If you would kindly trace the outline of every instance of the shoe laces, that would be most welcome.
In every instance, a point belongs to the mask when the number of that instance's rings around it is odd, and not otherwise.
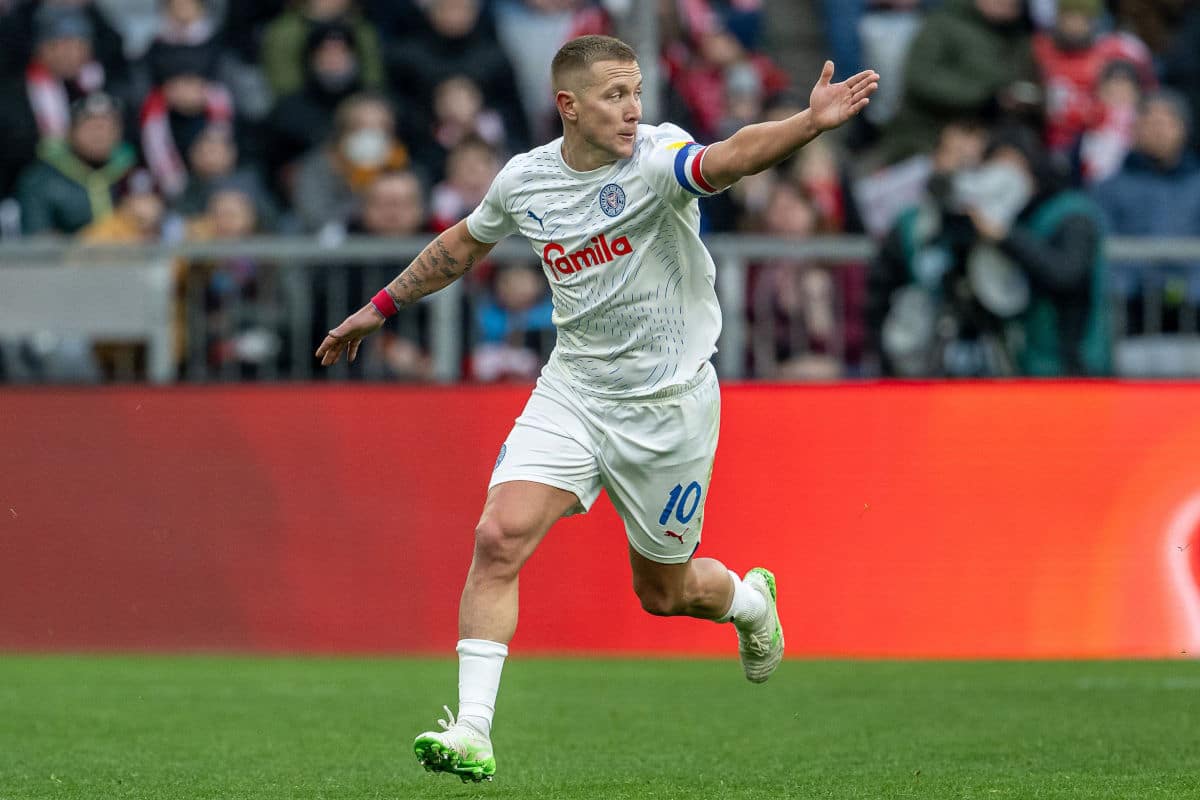
[[[438,719],[438,722],[444,730],[448,731],[458,724],[453,713],[446,704],[443,707],[448,717],[448,722],[442,719]]]
[[[746,648],[756,653],[765,653],[769,651],[770,647],[770,637],[768,633],[761,631],[746,632],[738,631],[742,634],[741,639]]]
[[[470,737],[487,739],[489,737],[474,726],[471,722],[461,719],[456,719],[454,714],[448,706],[444,705],[443,708],[449,720],[443,719],[438,719],[438,722],[444,731],[459,733]]]

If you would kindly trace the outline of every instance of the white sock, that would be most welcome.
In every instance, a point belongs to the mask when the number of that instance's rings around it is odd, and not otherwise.
[[[456,644],[459,657],[459,708],[458,721],[467,723],[489,737],[503,665],[509,650],[505,644],[481,639],[462,639]]]
[[[733,597],[729,611],[719,622],[732,621],[737,628],[750,628],[762,621],[767,609],[766,600],[761,593],[746,585],[735,572],[729,569],[729,575],[733,584]]]

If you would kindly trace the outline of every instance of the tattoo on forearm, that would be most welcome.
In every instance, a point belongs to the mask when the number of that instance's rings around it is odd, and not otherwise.
[[[442,288],[468,272],[475,266],[476,258],[475,253],[469,253],[464,263],[455,257],[440,236],[425,248],[409,266],[385,288],[398,308],[409,306],[429,294]]]
[[[459,263],[452,255],[440,238],[433,243],[441,258],[441,264],[438,268],[439,273],[444,277],[448,279],[453,280],[463,273],[458,271]]]

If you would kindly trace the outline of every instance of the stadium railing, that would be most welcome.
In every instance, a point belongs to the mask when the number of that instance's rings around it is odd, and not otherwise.
[[[331,246],[309,237],[265,237],[227,242],[184,243],[169,247],[84,247],[66,240],[12,240],[0,243],[0,358],[21,337],[65,335],[101,340],[139,340],[148,344],[140,376],[157,381],[380,379],[392,377],[385,356],[367,357],[364,365],[319,371],[311,355],[321,331],[331,328],[419,252],[429,239],[351,237]],[[1111,269],[1124,264],[1182,267],[1178,288],[1111,298],[1118,375],[1176,377],[1200,375],[1200,292],[1192,289],[1200,260],[1200,239],[1113,239],[1106,244]],[[712,235],[705,240],[717,266],[717,286],[725,316],[716,364],[724,378],[757,377],[754,359],[747,355],[760,326],[781,321],[748,318],[747,288],[752,264],[766,262],[861,267],[873,257],[877,244],[866,237],[819,237],[803,240],[741,235]],[[461,281],[424,300],[419,311],[390,329],[428,351],[428,378],[440,383],[461,380],[474,337],[471,313],[478,299]],[[492,261],[537,264],[537,258],[523,241],[509,239],[493,250]],[[536,349],[543,359],[553,344],[553,334],[540,336]],[[236,350],[256,365],[247,369],[245,359],[218,357],[225,350]],[[6,371],[8,381],[20,372]]]

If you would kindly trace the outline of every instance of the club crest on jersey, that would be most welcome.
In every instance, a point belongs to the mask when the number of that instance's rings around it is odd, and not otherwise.
[[[626,236],[621,236],[609,243],[604,234],[590,239],[590,245],[568,255],[561,244],[554,242],[547,243],[543,250],[543,260],[558,281],[560,274],[571,274],[582,270],[587,267],[594,267],[612,262],[618,257],[633,253],[634,249]]]
[[[615,217],[621,213],[625,208],[626,200],[625,194],[622,188],[616,183],[609,183],[601,189],[598,198],[601,209],[608,217]]]

